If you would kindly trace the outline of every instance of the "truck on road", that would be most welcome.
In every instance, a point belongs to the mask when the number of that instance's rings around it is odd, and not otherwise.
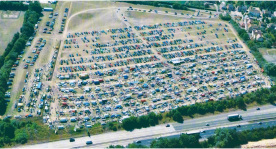
[[[241,118],[243,117],[239,114],[231,114],[230,116],[229,114],[227,119],[230,121],[235,121],[243,119]]]

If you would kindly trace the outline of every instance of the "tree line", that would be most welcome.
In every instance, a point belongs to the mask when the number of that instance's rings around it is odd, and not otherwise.
[[[24,129],[20,130],[20,129],[28,126],[26,126],[28,123],[20,121],[16,121],[16,120],[11,121],[10,119],[6,119],[2,120],[0,118],[0,147],[2,147],[6,144],[11,144],[16,142],[17,143],[21,143],[23,144],[27,142],[28,138],[28,136],[25,130]]]
[[[181,4],[177,2],[173,2],[159,1],[121,1],[124,2],[133,4],[148,5],[158,7],[163,7],[176,9],[181,10],[188,10],[188,9],[185,4]]]
[[[30,3],[27,10],[24,15],[24,19],[22,27],[20,29],[20,33],[15,33],[13,38],[11,42],[10,42],[5,50],[3,55],[0,58],[0,68],[1,66],[0,73],[0,115],[6,114],[5,113],[7,105],[7,104],[5,100],[5,93],[8,89],[8,85],[7,84],[11,70],[12,67],[18,57],[19,54],[24,50],[26,43],[30,37],[34,34],[34,27],[42,13],[42,7],[41,7],[39,2],[35,1],[34,3]],[[17,2],[20,3],[22,2]]]
[[[0,10],[4,10],[19,11],[24,11],[28,10],[28,5],[25,5],[21,2],[5,1],[0,1]]]
[[[156,114],[152,112],[147,115],[145,115],[138,117],[130,116],[132,117],[123,120],[122,126],[125,130],[129,131],[133,130],[137,128],[140,129],[140,128],[144,128],[157,125],[158,123],[159,125],[159,120],[163,119],[162,118],[162,116],[160,114],[156,115]]]
[[[215,148],[236,148],[240,146],[241,145],[246,144],[250,141],[258,141],[264,139],[271,139],[276,137],[276,126],[272,126],[274,127],[260,128],[259,128],[237,132],[236,129],[222,128],[217,129],[215,130],[215,134],[207,138],[208,139],[202,142],[199,142],[200,136],[199,134],[188,135],[184,133],[179,136],[181,137],[175,138],[161,138],[153,140],[150,144],[150,148]],[[108,147],[110,148],[147,148],[147,146],[139,145],[135,143],[131,143],[125,147],[121,145],[112,145]]]

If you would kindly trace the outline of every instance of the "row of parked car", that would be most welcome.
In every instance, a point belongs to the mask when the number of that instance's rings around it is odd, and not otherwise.
[[[179,107],[200,102],[209,102],[217,100],[221,100],[227,96],[233,97],[242,95],[255,90],[259,88],[268,86],[263,75],[258,72],[255,66],[256,62],[252,57],[250,57],[236,39],[228,38],[229,32],[218,29],[223,25],[213,24],[208,24],[203,21],[197,20],[195,21],[173,22],[163,23],[152,25],[143,25],[134,27],[140,34],[133,36],[127,39],[136,38],[142,35],[142,43],[119,45],[112,45],[110,43],[101,42],[103,36],[109,36],[110,30],[113,38],[121,37],[123,39],[134,32],[129,28],[124,28],[108,30],[108,32],[102,31],[81,32],[77,33],[70,33],[65,40],[65,46],[68,46],[64,53],[65,55],[59,63],[59,72],[56,86],[60,92],[59,105],[61,107],[60,116],[60,123],[85,123],[87,128],[91,128],[93,124],[99,121],[103,126],[109,121],[120,121],[130,116],[140,116],[152,112],[163,113]],[[88,41],[91,36],[100,37],[92,44],[91,49],[86,49],[91,45]],[[147,53],[153,61],[149,61],[143,60],[144,56],[142,53]],[[152,35],[160,37],[158,42],[152,39]],[[223,41],[218,41],[215,36],[216,33]],[[156,51],[159,55],[153,55]],[[203,38],[200,41],[197,37]],[[93,48],[93,44],[98,45]],[[224,35],[220,36],[222,32]]]

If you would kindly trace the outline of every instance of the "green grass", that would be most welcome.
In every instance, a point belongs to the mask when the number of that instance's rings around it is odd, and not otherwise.
[[[260,53],[264,55],[268,55],[266,54],[271,55],[276,55],[276,49],[272,48],[271,49],[269,48],[259,48]]]
[[[55,11],[56,5],[57,4],[48,4],[42,3],[41,6],[43,9],[44,7],[53,8]]]
[[[273,50],[269,50],[266,52],[270,55],[276,55],[276,50],[275,49]]]
[[[56,134],[53,129],[49,129],[47,125],[43,124],[42,119],[41,117],[36,117],[32,118],[22,119],[21,121],[28,123],[26,127],[20,129],[24,129],[27,131],[28,135],[28,140],[27,144],[32,144],[36,143],[49,142],[55,141],[68,139],[71,137],[82,137],[87,136],[87,129],[84,127],[80,129],[77,129],[77,131],[74,131],[74,126],[69,126],[64,128],[66,129],[62,130],[58,130]],[[100,123],[96,123],[92,128],[88,128],[89,133],[90,131],[91,136],[102,133],[111,131],[113,130],[108,129],[108,123],[106,126],[102,126]],[[122,129],[119,123],[114,123],[113,121],[113,125],[118,129],[116,130],[120,130]],[[14,145],[16,144],[11,144]],[[8,147],[10,146],[5,146]]]
[[[15,33],[19,31],[21,26],[22,26],[24,18],[24,12],[21,12],[19,18],[17,19],[2,19],[2,17],[0,19],[0,51],[0,55],[2,55],[4,51],[4,50],[9,42],[11,41],[14,34]],[[2,12],[0,12],[1,14],[2,15]]]

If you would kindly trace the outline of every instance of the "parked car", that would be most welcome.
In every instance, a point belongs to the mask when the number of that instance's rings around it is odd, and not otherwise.
[[[75,139],[74,138],[70,138],[69,141],[71,142],[75,142]]]

